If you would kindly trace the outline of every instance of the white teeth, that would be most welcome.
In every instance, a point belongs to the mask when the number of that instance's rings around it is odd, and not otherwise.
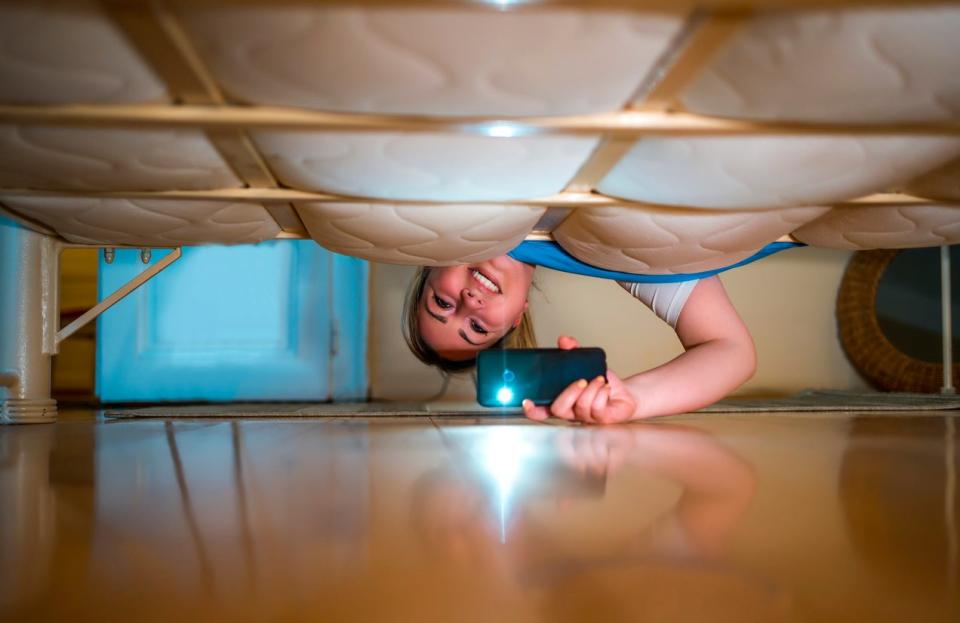
[[[499,293],[500,291],[498,287],[489,279],[477,270],[473,270],[472,273],[474,277],[478,281],[487,289],[494,293]]]

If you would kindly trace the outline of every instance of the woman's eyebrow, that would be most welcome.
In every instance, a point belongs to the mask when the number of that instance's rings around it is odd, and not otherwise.
[[[429,315],[438,321],[445,324],[447,323],[447,319],[437,314],[436,314],[425,305],[425,309]]]
[[[481,344],[473,342],[468,338],[463,329],[459,329],[459,335],[468,343],[474,346],[478,346]]]
[[[423,307],[426,312],[432,317],[436,320],[444,324],[447,324],[447,319],[431,310],[429,304],[429,299],[424,296],[423,303]]]

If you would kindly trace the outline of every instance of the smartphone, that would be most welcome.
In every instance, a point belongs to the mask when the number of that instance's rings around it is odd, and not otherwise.
[[[606,373],[607,369],[604,350],[592,347],[567,350],[552,348],[524,349],[493,349],[480,352],[477,359],[477,400],[481,405],[489,407],[518,407],[524,399],[529,399],[538,405],[549,405],[570,384],[580,379],[591,380]]]

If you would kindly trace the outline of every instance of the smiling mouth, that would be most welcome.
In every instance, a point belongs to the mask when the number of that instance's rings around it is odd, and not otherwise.
[[[479,270],[474,268],[471,271],[473,278],[487,290],[495,294],[500,294],[501,290],[496,282],[488,276],[483,273]]]

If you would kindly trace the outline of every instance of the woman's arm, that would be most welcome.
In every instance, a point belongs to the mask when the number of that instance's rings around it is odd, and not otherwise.
[[[710,404],[724,397],[752,376],[756,367],[756,354],[752,338],[730,301],[719,279],[714,276],[699,282],[688,299],[678,319],[676,330],[686,352],[667,363],[621,380],[611,371],[606,382],[601,378],[572,384],[548,407],[537,407],[525,401],[524,412],[531,419],[542,420],[551,415],[565,419],[574,419],[594,423],[607,423],[687,412]],[[563,336],[557,342],[561,348],[577,348],[576,340]]]
[[[624,383],[637,400],[634,419],[692,411],[720,400],[752,377],[756,369],[756,351],[750,333],[730,301],[719,278],[713,276],[698,283],[686,303],[679,317],[676,330],[685,352],[665,364],[625,379]]]

